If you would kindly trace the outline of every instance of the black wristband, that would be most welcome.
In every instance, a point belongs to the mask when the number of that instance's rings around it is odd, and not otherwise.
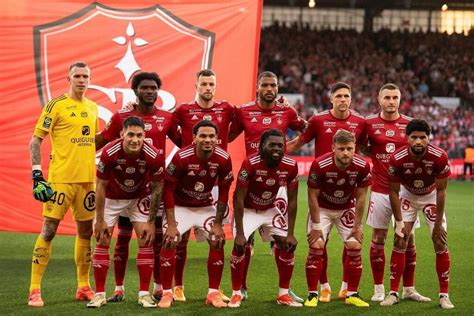
[[[32,173],[32,179],[35,180],[44,180],[43,174],[41,170],[33,170]]]

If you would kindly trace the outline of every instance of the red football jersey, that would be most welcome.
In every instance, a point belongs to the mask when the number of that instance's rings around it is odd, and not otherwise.
[[[243,161],[238,177],[237,186],[241,187],[248,188],[247,194],[244,200],[244,207],[252,209],[263,210],[273,207],[279,188],[287,186],[290,190],[298,187],[298,169],[296,161],[285,155],[277,167],[273,168],[267,167],[260,155],[254,154]]]
[[[192,130],[195,124],[202,120],[209,120],[216,124],[219,130],[218,141],[218,145],[225,150],[227,149],[229,126],[230,123],[233,119],[235,114],[235,107],[227,102],[223,101],[215,102],[211,108],[203,108],[195,101],[188,103],[184,103],[177,107],[174,113],[177,123],[181,127],[182,139],[182,147],[184,147],[192,144],[193,138]]]
[[[262,133],[268,129],[275,128],[282,131],[285,137],[287,128],[298,131],[304,130],[305,124],[304,120],[299,116],[293,107],[281,104],[277,102],[273,108],[269,109],[262,109],[256,100],[251,103],[244,105],[237,109],[235,117],[231,125],[231,133],[240,133],[244,130],[245,134],[246,154],[248,156],[258,151],[258,147]]]
[[[333,153],[328,153],[314,160],[311,166],[307,183],[309,188],[320,189],[320,193],[318,199],[319,206],[325,208],[332,210],[340,210],[352,208],[356,205],[354,200],[356,188],[368,187],[371,183],[370,165],[366,162],[362,156],[355,154],[350,165],[344,171],[337,167]]]
[[[389,121],[382,119],[380,113],[366,117],[366,128],[365,133],[368,139],[368,144],[371,149],[371,155],[373,166],[372,172],[373,176],[373,180],[372,191],[381,193],[388,194],[388,167],[391,155],[398,149],[406,145],[407,141],[406,131],[406,127],[411,118],[402,114],[397,120]]]
[[[345,119],[339,119],[333,116],[329,110],[327,110],[313,115],[308,122],[308,128],[299,136],[301,141],[304,143],[308,143],[313,139],[315,139],[315,159],[329,152],[332,152],[333,137],[337,130],[342,129],[348,130],[354,134],[356,139],[356,143],[361,143],[365,142],[365,136],[363,135],[365,122],[364,117],[351,109],[349,116]]]
[[[134,199],[143,197],[149,194],[148,183],[159,181],[164,178],[164,169],[165,165],[164,156],[159,154],[157,149],[145,142],[139,156],[128,156],[123,149],[123,139],[118,139],[106,145],[103,150],[97,169],[97,177],[104,180],[109,180],[106,190],[106,197],[110,199]]]
[[[206,161],[202,161],[197,157],[194,144],[178,151],[174,156],[167,168],[165,179],[165,191],[164,189],[165,208],[171,208],[175,205],[194,207],[208,206],[213,205],[213,199],[211,193],[213,187],[217,181],[219,196],[219,201],[227,202],[228,192],[233,179],[231,159],[228,153],[219,147],[216,146],[211,156]]]
[[[145,124],[146,141],[150,144],[157,148],[160,155],[165,155],[166,149],[166,135],[176,144],[181,144],[181,136],[175,119],[172,113],[155,107],[154,113],[148,114],[144,114],[137,111],[136,108],[132,109],[123,109],[118,111],[113,115],[103,131],[101,133],[105,140],[110,142],[120,137],[120,132],[123,127],[123,123],[125,119],[131,116],[136,116],[141,118]]]
[[[422,159],[417,159],[410,153],[408,144],[398,150],[391,156],[388,170],[389,178],[389,182],[399,182],[410,192],[417,195],[427,195],[435,189],[435,179],[444,179],[450,175],[450,168],[447,153],[439,147],[429,144],[427,150]]]

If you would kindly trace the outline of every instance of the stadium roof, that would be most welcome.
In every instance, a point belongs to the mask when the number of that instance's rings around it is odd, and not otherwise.
[[[381,11],[385,9],[405,9],[440,10],[443,4],[448,4],[449,9],[462,10],[474,10],[474,0],[456,0],[452,1],[446,0],[315,0],[316,4],[316,8],[344,8],[375,9]],[[264,0],[264,5],[271,6],[282,6],[307,7],[309,0]]]

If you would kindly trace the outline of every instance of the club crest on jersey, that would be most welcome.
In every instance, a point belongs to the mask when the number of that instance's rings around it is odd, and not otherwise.
[[[264,117],[266,118],[263,118],[262,122],[264,125],[268,125],[271,124],[272,120],[272,119],[268,117]]]
[[[204,176],[207,174],[207,171],[203,169],[203,171],[202,169],[199,173],[199,176],[203,177]]]
[[[135,182],[134,180],[128,179],[124,181],[125,186],[132,187],[134,186]]]
[[[395,150],[395,144],[393,143],[388,143],[386,144],[386,148],[385,148],[387,153],[393,153]]]
[[[211,169],[210,168],[209,173],[211,177],[216,177],[217,173],[217,170],[215,169]]]
[[[196,182],[194,186],[194,190],[197,192],[203,192],[205,188],[204,184],[200,182]]]
[[[282,118],[279,116],[278,116],[276,120],[278,125],[281,125],[283,122]]]

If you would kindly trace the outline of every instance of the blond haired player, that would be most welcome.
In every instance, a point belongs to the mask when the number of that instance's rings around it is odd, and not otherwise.
[[[44,303],[41,297],[41,281],[49,261],[53,240],[60,222],[69,208],[73,209],[73,218],[77,224],[77,235],[75,241],[74,257],[77,268],[77,275],[78,287],[76,293],[76,300],[90,300],[94,295],[89,282],[89,273],[91,258],[91,248],[90,241],[92,233],[92,224],[95,214],[95,142],[94,138],[98,125],[98,114],[97,105],[84,96],[90,82],[90,70],[87,64],[78,61],[70,66],[68,75],[69,91],[61,96],[52,100],[43,108],[42,113],[35,127],[34,133],[30,143],[30,153],[32,166],[33,190],[34,198],[43,202],[43,214],[44,220],[42,230],[35,244],[33,253],[29,301],[28,305],[36,307],[43,307]],[[49,134],[51,138],[52,149],[49,170],[48,183],[44,179],[41,168],[41,146],[43,139]]]

